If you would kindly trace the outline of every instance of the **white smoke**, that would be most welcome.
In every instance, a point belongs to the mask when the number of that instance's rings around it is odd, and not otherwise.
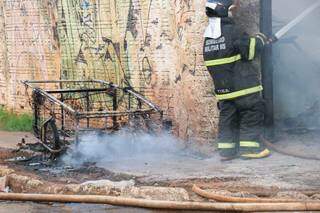
[[[141,161],[145,162],[157,160],[158,161],[171,161],[183,156],[195,157],[199,157],[199,153],[195,153],[194,149],[187,148],[187,144],[168,133],[153,135],[146,133],[137,133],[125,129],[113,134],[103,134],[96,132],[81,135],[78,144],[74,144],[69,150],[69,151],[62,159],[64,163],[74,166],[80,166],[83,164],[88,162],[92,163],[96,163],[99,167],[111,162],[118,163],[132,160],[133,161]]]
[[[320,110],[319,106],[320,100],[320,60],[319,56],[320,50],[320,31],[318,25],[320,14],[320,8],[318,8],[306,17],[302,22],[297,25],[282,38],[273,46],[274,76],[274,93],[275,115],[276,120],[283,121],[293,127],[320,128]],[[302,1],[304,0],[284,0],[280,1],[273,1],[273,8],[274,32],[276,32],[287,23],[291,21],[318,0]]]

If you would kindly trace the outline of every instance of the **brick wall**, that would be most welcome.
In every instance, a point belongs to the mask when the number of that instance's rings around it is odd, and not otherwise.
[[[162,107],[167,117],[173,120],[176,134],[182,138],[204,142],[212,140],[216,134],[218,113],[215,100],[211,93],[213,85],[203,65],[202,46],[203,39],[202,35],[207,22],[204,12],[205,1],[185,0],[82,0],[0,0],[0,37],[3,41],[0,46],[0,103],[19,111],[27,106],[23,88],[19,81],[25,79],[81,79],[92,78],[108,80],[120,85],[130,84]],[[243,6],[239,16],[240,23],[251,32],[256,31],[258,26],[258,0],[247,0],[242,2]]]

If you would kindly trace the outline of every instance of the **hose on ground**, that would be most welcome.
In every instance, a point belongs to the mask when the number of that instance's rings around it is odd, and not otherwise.
[[[221,195],[203,190],[197,186],[195,185],[193,185],[192,191],[194,192],[202,197],[214,200],[220,202],[240,203],[287,203],[304,202],[303,200],[285,199],[280,199],[260,198],[249,198],[237,197],[233,197]],[[319,201],[308,201],[313,203]]]
[[[266,139],[262,137],[262,141],[267,148],[272,149],[272,150],[281,154],[285,155],[302,159],[313,160],[315,160],[320,161],[320,158],[316,156],[309,156],[292,152],[282,149],[277,146]]]
[[[105,204],[123,206],[156,209],[179,210],[189,210],[224,211],[260,212],[294,211],[315,211],[320,210],[320,202],[306,202],[284,203],[221,203],[199,202],[190,202],[168,201],[148,200],[131,198],[106,196],[86,195],[77,195],[33,194],[0,193],[0,200],[11,201],[21,201],[44,202],[76,203],[82,203]]]

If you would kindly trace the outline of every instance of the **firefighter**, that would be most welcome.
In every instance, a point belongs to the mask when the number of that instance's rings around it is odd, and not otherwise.
[[[208,0],[206,4],[206,13],[209,19],[209,25],[205,31],[205,35],[204,48],[203,47],[205,64],[214,82],[215,88],[214,92],[218,102],[220,113],[218,140],[218,147],[222,160],[229,160],[239,156],[246,159],[258,159],[270,156],[270,151],[261,143],[260,138],[263,133],[264,115],[265,107],[262,95],[263,88],[261,84],[261,74],[259,70],[253,62],[268,42],[267,37],[260,33],[253,36],[241,32],[234,22],[233,17],[239,5],[239,0]]]

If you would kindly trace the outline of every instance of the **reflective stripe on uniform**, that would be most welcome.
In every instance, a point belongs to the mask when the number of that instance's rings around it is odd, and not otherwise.
[[[263,91],[263,87],[261,86],[262,85],[258,86],[242,90],[230,93],[219,95],[217,93],[216,97],[219,101],[232,99],[243,96],[255,93],[262,91]]]
[[[232,149],[236,147],[236,144],[234,143],[218,143],[218,148],[221,149]]]
[[[215,60],[205,61],[205,63],[207,67],[214,66],[222,65],[231,63],[235,62],[239,60],[241,60],[241,55],[239,54],[231,57],[218,59]]]
[[[240,147],[256,148],[259,148],[260,147],[260,143],[251,141],[240,141]]]
[[[249,55],[248,60],[253,60],[255,56],[256,42],[256,38],[250,38],[250,42]]]

